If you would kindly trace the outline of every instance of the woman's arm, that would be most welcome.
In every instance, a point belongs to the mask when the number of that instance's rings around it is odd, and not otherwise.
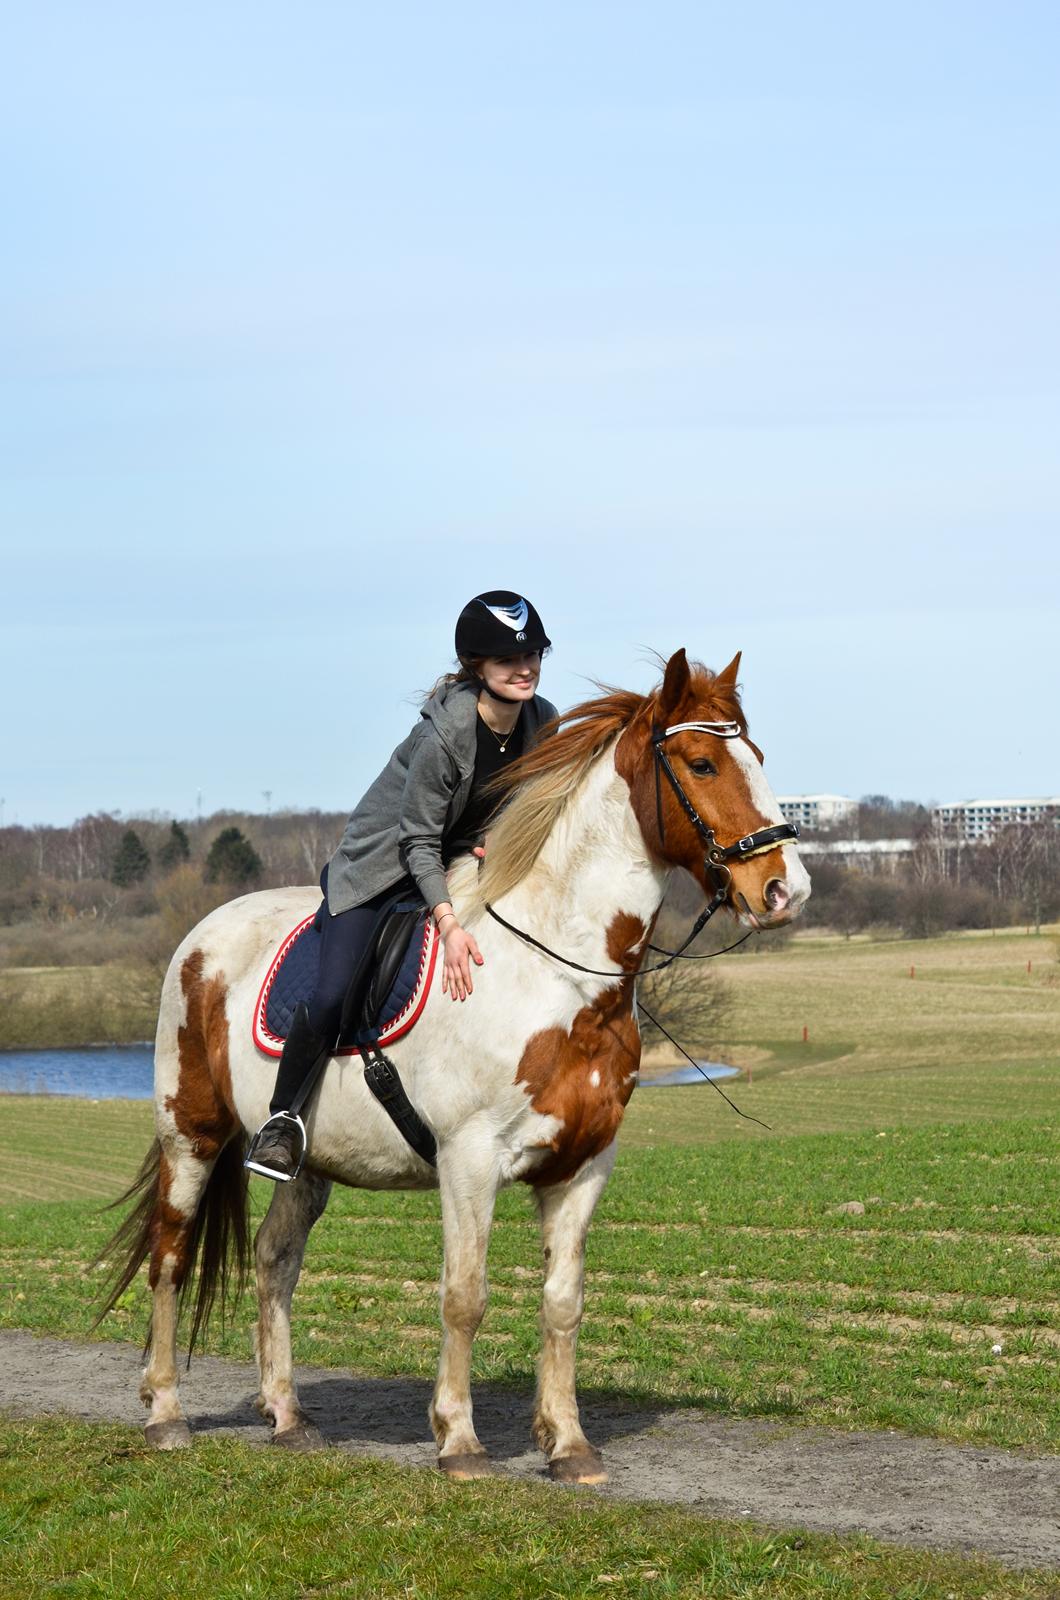
[[[412,756],[404,788],[397,840],[401,857],[432,912],[444,942],[443,991],[462,1001],[472,992],[471,963],[482,965],[484,960],[472,935],[461,928],[452,908],[440,849],[452,799],[460,783],[455,762],[433,731],[426,731]]]

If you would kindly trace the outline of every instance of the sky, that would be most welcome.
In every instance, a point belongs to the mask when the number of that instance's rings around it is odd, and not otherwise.
[[[224,808],[351,808],[416,716],[417,697],[451,662],[455,615],[473,593],[500,586],[529,594],[554,640],[541,689],[563,707],[592,694],[593,679],[648,690],[676,647],[719,668],[741,649],[745,707],[775,791],[932,798],[1060,794],[1056,666],[1060,585],[1060,209],[1057,205],[1059,11],[1051,3],[823,4],[431,4],[42,4],[8,17],[0,76],[0,815],[6,823],[65,823],[95,810],[191,816]]]

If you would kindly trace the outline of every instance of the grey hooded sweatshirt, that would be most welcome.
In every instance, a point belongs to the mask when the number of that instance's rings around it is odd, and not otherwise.
[[[353,811],[328,869],[327,900],[331,915],[352,909],[411,874],[429,908],[449,899],[441,852],[442,837],[464,811],[472,790],[477,741],[478,689],[473,683],[459,682],[440,687],[424,704],[418,721]],[[522,707],[525,751],[534,743],[541,725],[557,715],[554,705],[537,695]]]

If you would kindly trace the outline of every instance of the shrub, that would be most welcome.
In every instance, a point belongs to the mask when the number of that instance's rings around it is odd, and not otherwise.
[[[239,828],[234,826],[223,829],[212,842],[207,856],[204,876],[207,883],[223,882],[240,886],[247,885],[260,876],[262,871],[262,863],[255,849]]]
[[[151,866],[150,856],[138,834],[129,828],[124,834],[113,860],[110,873],[111,881],[119,887],[126,888],[140,882],[147,876]]]

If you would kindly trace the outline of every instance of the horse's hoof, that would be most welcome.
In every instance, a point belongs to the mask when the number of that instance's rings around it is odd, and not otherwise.
[[[499,1476],[501,1469],[493,1463],[485,1453],[473,1453],[472,1452],[438,1457],[438,1468],[449,1478],[460,1481]]]
[[[271,1444],[295,1452],[306,1453],[326,1449],[326,1443],[322,1435],[314,1425],[306,1422],[298,1422],[281,1432],[277,1432],[272,1435]]]
[[[590,1448],[565,1457],[552,1459],[549,1463],[549,1472],[553,1481],[570,1484],[599,1485],[608,1481],[608,1475],[601,1456],[596,1450]]]
[[[178,1418],[146,1424],[144,1430],[145,1440],[151,1448],[161,1450],[172,1450],[191,1447],[192,1437],[190,1427],[184,1419]]]

